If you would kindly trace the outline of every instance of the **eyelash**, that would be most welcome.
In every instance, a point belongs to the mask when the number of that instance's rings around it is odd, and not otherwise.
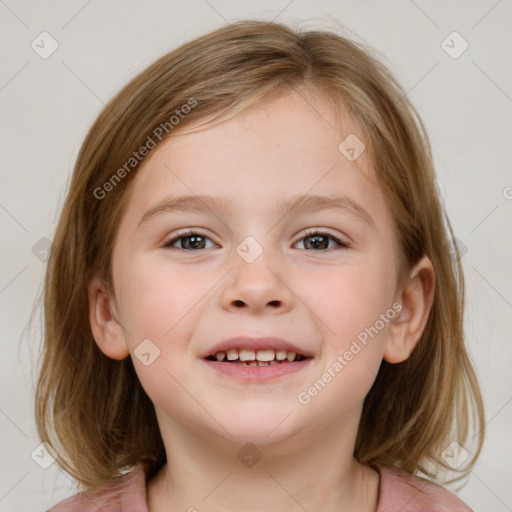
[[[173,249],[184,251],[194,252],[197,250],[191,249],[184,249],[176,247],[172,247],[173,244],[178,241],[182,238],[187,238],[195,236],[200,236],[204,238],[209,239],[209,237],[203,233],[198,231],[190,230],[185,233],[180,233],[162,244],[164,248]],[[316,236],[321,235],[333,240],[338,244],[340,248],[350,248],[352,245],[330,234],[325,232],[318,229],[313,229],[308,231],[307,231],[299,241]],[[317,250],[312,252],[326,252],[324,251],[335,249],[336,247],[332,248]],[[310,249],[303,249],[306,250],[312,250]]]

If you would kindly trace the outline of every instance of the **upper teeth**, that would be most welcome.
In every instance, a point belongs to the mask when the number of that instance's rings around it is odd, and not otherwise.
[[[215,354],[217,361],[222,361],[227,357],[227,361],[234,361],[239,359],[241,361],[256,361],[254,360],[265,362],[271,361],[275,359],[282,361],[286,359],[293,362],[296,356],[296,352],[281,350],[265,349],[256,351],[248,349],[229,349],[225,352],[219,352]]]

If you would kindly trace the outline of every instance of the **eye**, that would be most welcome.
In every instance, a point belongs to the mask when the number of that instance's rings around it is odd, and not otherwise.
[[[348,248],[351,246],[347,243],[334,236],[324,232],[317,230],[312,230],[307,233],[298,243],[305,240],[304,247],[306,249],[320,250],[334,248],[337,246],[329,246],[330,241],[334,241],[340,247]]]
[[[207,240],[211,241],[207,236],[199,232],[189,230],[186,234],[182,233],[165,242],[163,246],[168,248],[177,249],[187,250],[191,251],[199,249],[212,248],[210,247],[205,247]],[[212,242],[212,247],[216,246]],[[176,243],[179,246],[175,246]]]
[[[163,247],[173,249],[178,249],[191,251],[212,248],[216,245],[204,234],[190,229],[186,233],[181,233],[163,243]],[[304,249],[310,250],[312,249],[316,251],[321,250],[332,249],[338,247],[350,248],[350,244],[328,233],[318,230],[311,230],[297,243],[301,243],[304,239]],[[207,248],[207,240],[213,244]],[[334,242],[334,247],[331,242]]]

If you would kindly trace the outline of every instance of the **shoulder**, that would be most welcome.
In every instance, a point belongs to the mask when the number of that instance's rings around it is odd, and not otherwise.
[[[467,505],[454,494],[442,487],[423,478],[412,475],[398,468],[384,467],[378,467],[381,477],[380,492],[377,512],[395,512],[399,510],[403,512],[474,512]]]
[[[146,494],[146,476],[142,465],[138,464],[131,472],[109,482],[96,491],[83,491],[62,501],[46,512],[96,512],[100,510],[103,512],[148,512]]]

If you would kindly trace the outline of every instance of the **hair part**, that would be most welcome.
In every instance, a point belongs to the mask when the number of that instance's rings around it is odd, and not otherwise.
[[[145,160],[127,163],[151,138],[156,145],[209,117],[220,123],[275,95],[295,90],[306,99],[314,97],[329,100],[341,118],[356,126],[391,212],[396,239],[397,283],[403,283],[413,265],[425,254],[432,260],[437,282],[433,304],[423,335],[408,359],[401,364],[382,363],[374,384],[365,400],[354,453],[359,462],[399,467],[412,474],[420,472],[439,480],[439,469],[451,472],[457,481],[467,475],[478,457],[484,440],[483,405],[478,383],[463,340],[464,280],[457,247],[450,248],[453,233],[437,188],[429,140],[422,121],[403,90],[370,48],[325,30],[296,31],[282,24],[257,21],[241,21],[204,35],[161,57],[129,82],[102,110],[81,146],[54,238],[44,282],[44,345],[36,392],[36,419],[39,436],[59,452],[58,463],[87,490],[93,490],[140,462],[147,464],[150,478],[167,461],[152,402],[139,382],[130,356],[118,362],[105,356],[96,345],[90,328],[87,285],[93,276],[99,276],[113,294],[112,251],[134,175]],[[475,449],[465,465],[454,472],[440,454],[454,440],[467,447],[472,425],[476,431]],[[98,189],[110,191],[98,200]],[[154,131],[159,127],[163,134],[158,141]]]

